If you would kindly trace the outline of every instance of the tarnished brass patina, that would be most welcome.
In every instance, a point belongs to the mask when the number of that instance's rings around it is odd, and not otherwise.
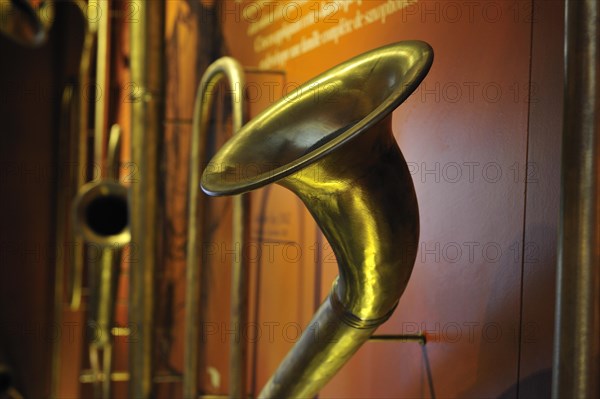
[[[205,204],[198,185],[202,171],[200,167],[206,162],[206,147],[210,116],[217,84],[224,79],[228,82],[232,103],[232,130],[234,134],[241,128],[246,118],[246,110],[244,96],[245,81],[243,67],[231,57],[222,57],[211,64],[204,73],[198,88],[194,109],[192,141],[190,160],[190,175],[188,193],[189,210],[188,215],[188,243],[187,247],[185,340],[184,365],[184,398],[193,398],[197,397],[198,349],[199,302],[200,256],[199,245],[204,238],[201,220]],[[233,242],[237,243],[232,265],[231,324],[241,326],[247,322],[247,299],[248,273],[246,261],[247,257],[241,255],[247,241],[247,225],[246,220],[249,205],[246,196],[236,196],[233,200]],[[247,346],[245,340],[232,340],[230,348],[230,375],[229,396],[238,398],[246,396],[246,378]]]
[[[391,131],[391,114],[415,89],[428,72],[433,60],[433,52],[429,45],[420,41],[405,41],[379,48],[352,59],[318,76],[269,108],[247,124],[221,148],[205,170],[202,179],[202,189],[209,195],[239,194],[275,182],[289,189],[301,198],[328,240],[338,260],[339,275],[327,300],[323,303],[305,332],[260,393],[259,398],[312,397],[321,389],[381,324],[391,316],[409,279],[416,255],[419,232],[418,204],[409,170]]]
[[[33,47],[41,45],[46,41],[48,33],[54,19],[54,6],[53,1],[47,0],[43,0],[36,6],[29,0],[0,0],[0,32],[1,32],[20,44]]]

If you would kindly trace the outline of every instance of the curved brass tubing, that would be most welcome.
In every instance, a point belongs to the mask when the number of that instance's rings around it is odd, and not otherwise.
[[[52,0],[42,0],[38,6],[33,6],[30,0],[0,0],[0,31],[21,45],[36,47],[42,44],[46,41],[48,32],[54,20],[54,5]]]
[[[419,230],[418,204],[409,170],[391,131],[391,113],[411,94],[426,75],[433,61],[433,51],[428,44],[418,41],[408,41],[385,46],[349,60],[315,78],[269,108],[247,124],[221,148],[205,170],[202,180],[202,189],[209,195],[237,194],[275,182],[289,189],[302,199],[332,247],[338,261],[339,273],[328,299],[320,307],[308,328],[260,393],[259,398],[283,398],[312,397],[321,389],[381,324],[391,316],[407,284],[415,260]]]
[[[75,195],[87,181],[85,170],[88,165],[88,127],[90,112],[88,101],[91,63],[98,30],[98,24],[87,17],[86,2],[79,0],[72,1],[81,12],[82,17],[85,23],[81,58],[79,67],[77,89],[71,105],[76,115],[76,133],[70,136],[72,150],[70,155],[70,159],[76,160],[76,168]],[[78,310],[81,304],[84,248],[81,236],[76,234],[67,239],[73,239],[73,256],[71,260],[71,271],[68,275],[67,286],[67,294],[71,310]]]
[[[245,83],[243,68],[237,61],[229,57],[222,57],[211,64],[204,74],[198,87],[194,110],[190,165],[188,200],[189,207],[188,220],[187,269],[186,274],[185,327],[184,380],[183,384],[184,398],[195,398],[197,394],[198,354],[198,321],[200,295],[198,286],[200,258],[199,244],[204,240],[200,217],[204,208],[204,199],[200,192],[198,183],[201,175],[200,166],[206,163],[206,141],[208,130],[208,123],[213,103],[213,96],[216,85],[223,79],[227,79],[232,95],[232,129],[234,135],[241,128],[246,118],[246,111],[243,100]],[[241,326],[246,322],[247,270],[244,257],[241,252],[245,246],[246,224],[244,220],[247,214],[248,202],[244,195],[233,198],[233,242],[239,244],[233,257],[232,286],[231,324]],[[230,382],[229,393],[230,397],[246,397],[246,342],[232,340],[230,355]]]

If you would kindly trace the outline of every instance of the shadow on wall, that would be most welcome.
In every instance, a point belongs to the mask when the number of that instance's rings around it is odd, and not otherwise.
[[[498,390],[500,399],[517,398],[549,398],[551,394],[551,385],[552,375],[551,368],[553,344],[552,340],[553,314],[553,306],[542,307],[554,298],[554,270],[556,262],[555,250],[556,244],[554,239],[543,243],[537,241],[534,251],[527,247],[521,249],[518,258],[508,257],[504,258],[489,271],[491,284],[485,320],[497,323],[506,331],[510,331],[514,333],[503,349],[491,343],[480,351],[476,384],[458,396],[466,398],[480,397],[484,382],[491,374],[503,374],[503,378],[496,381],[516,381],[513,385],[503,391]],[[536,237],[554,237],[554,228],[549,224],[530,226],[528,233]],[[528,292],[522,292],[520,286],[524,284],[523,279],[533,268],[537,268],[537,283],[528,285]],[[519,376],[519,365],[524,371],[535,365],[523,363],[531,360],[531,356],[540,357],[536,371],[523,378]],[[524,301],[529,302],[527,308],[539,309],[534,316],[530,311],[524,312]],[[511,242],[519,243],[522,239],[518,234]]]
[[[521,399],[531,399],[535,398],[544,399],[551,397],[551,392],[552,370],[548,368],[535,373],[525,378],[509,388],[498,397],[498,399],[520,398]]]

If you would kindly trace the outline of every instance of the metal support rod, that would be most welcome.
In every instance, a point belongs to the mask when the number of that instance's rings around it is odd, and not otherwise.
[[[600,5],[597,0],[567,0],[565,22],[565,97],[562,164],[561,201],[558,248],[557,293],[555,328],[552,398],[586,398],[599,397],[600,370],[598,357],[600,353],[600,208],[600,110],[598,102],[600,98],[600,63],[599,56],[600,28],[599,19]]]
[[[157,225],[158,146],[161,141],[160,134],[162,115],[164,45],[164,25],[165,1],[154,1],[134,0],[131,5],[137,12],[137,22],[131,24],[130,44],[131,48],[131,79],[135,84],[130,94],[132,103],[131,114],[131,160],[140,172],[130,189],[132,250],[135,254],[135,260],[130,263],[129,321],[136,329],[136,338],[131,340],[129,351],[129,364],[131,379],[129,387],[129,398],[144,399],[151,397],[153,362],[152,356],[153,340],[152,330],[154,298]]]
[[[402,342],[417,342],[422,345],[425,345],[427,341],[425,334],[402,334],[398,335],[390,334],[382,334],[380,335],[374,335],[369,338],[369,342],[387,342],[391,341]]]

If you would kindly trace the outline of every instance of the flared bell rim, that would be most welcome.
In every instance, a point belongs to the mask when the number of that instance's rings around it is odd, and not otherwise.
[[[201,181],[201,188],[206,194],[214,196],[239,194],[256,189],[286,177],[319,160],[364,132],[385,118],[411,95],[428,73],[433,61],[433,50],[429,44],[423,41],[412,40],[393,43],[358,55],[326,71],[305,83],[292,92],[269,107],[248,123],[221,148],[205,168]],[[246,166],[235,148],[243,148],[245,152],[260,149],[261,143],[255,132],[271,124],[281,123],[281,114],[287,108],[292,107],[286,99],[293,97],[297,93],[307,93],[312,88],[334,80],[338,77],[352,72],[357,66],[371,63],[374,70],[382,57],[403,60],[398,69],[403,69],[402,82],[395,85],[384,99],[364,116],[352,122],[350,127],[332,135],[332,138],[322,143],[318,141],[307,147],[306,152],[280,164],[275,163],[256,174],[248,176],[243,173],[232,173],[232,169],[243,170]],[[274,151],[264,157],[277,156]]]
[[[75,232],[83,237],[87,241],[105,247],[111,247],[120,248],[127,244],[131,241],[130,221],[129,222],[128,188],[110,179],[102,179],[86,183],[80,188],[73,202],[72,209]],[[118,216],[123,219],[120,223],[121,227],[110,233],[101,233],[97,230],[91,227],[88,221],[90,210],[90,205],[100,197],[113,197],[119,200],[122,206],[126,207],[126,214]]]

